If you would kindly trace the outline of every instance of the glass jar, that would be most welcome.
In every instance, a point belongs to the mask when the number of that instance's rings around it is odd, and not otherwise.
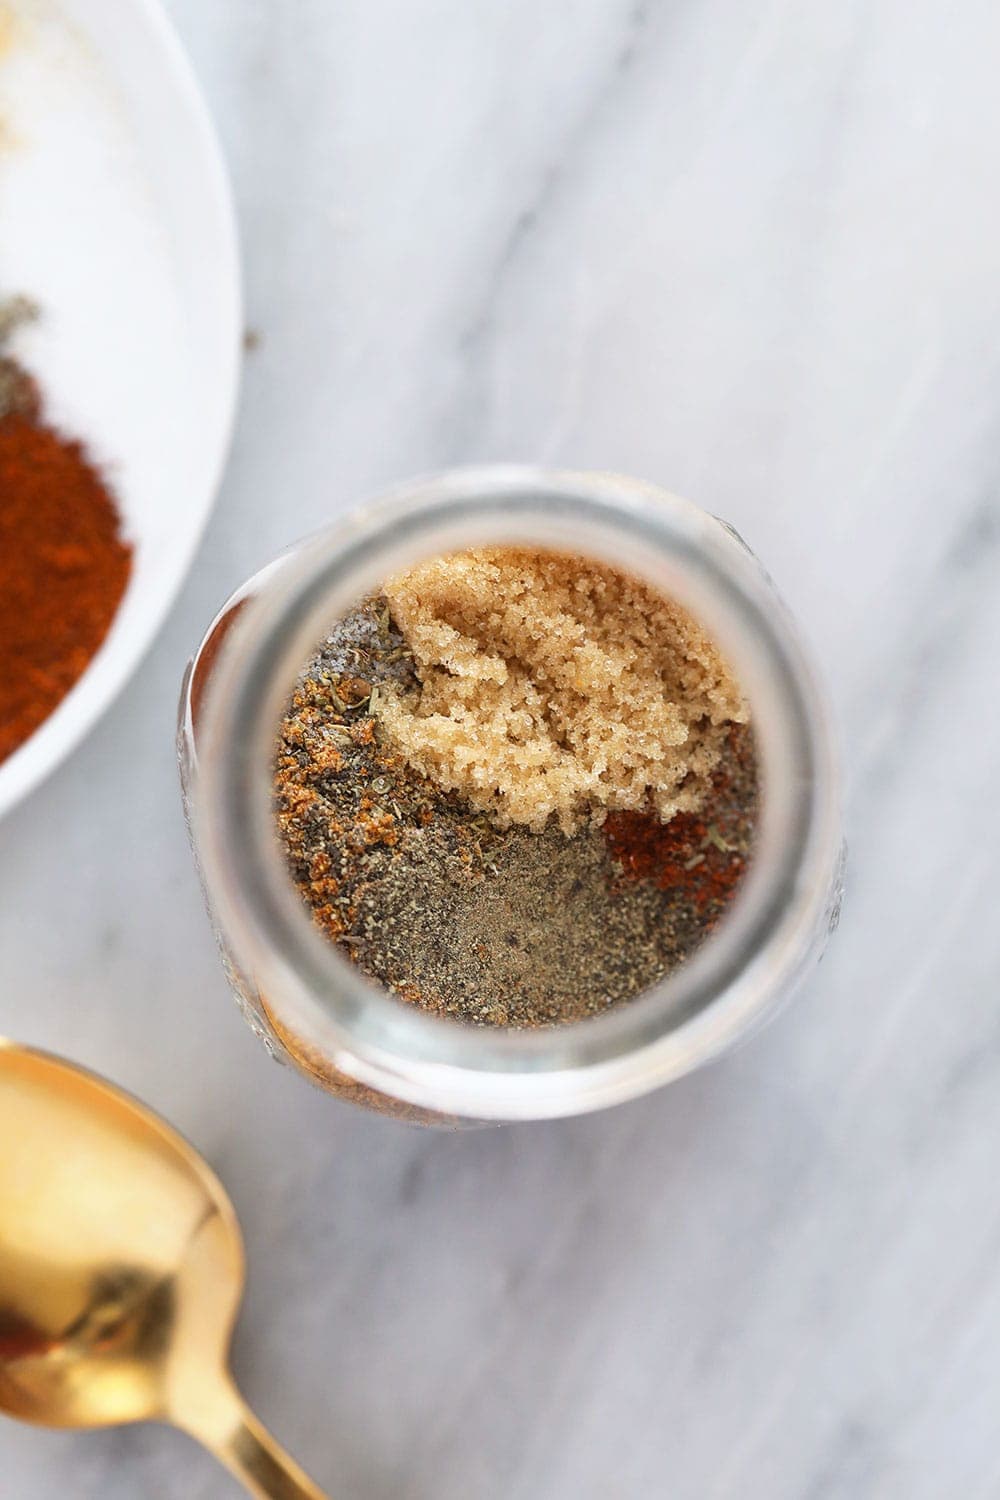
[[[745,1035],[774,1011],[817,957],[840,912],[842,853],[834,755],[826,708],[793,623],[765,572],[731,526],[646,483],[611,475],[492,467],[454,472],[404,485],[354,511],[270,564],[233,595],[216,617],[188,668],[181,698],[179,757],[193,847],[230,982],[252,1027],[275,1057],[290,1062],[326,1090],[388,1113],[431,1122],[544,1118],[591,1111],[641,1094],[692,1069]],[[753,858],[731,912],[688,962],[651,990],[608,1014],[561,1027],[524,1031],[462,1026],[407,1006],[365,978],[314,926],[285,868],[272,816],[271,767],[277,729],[296,676],[334,620],[389,575],[419,560],[476,545],[525,544],[586,555],[635,574],[691,610],[726,652],[750,702],[764,786]]]

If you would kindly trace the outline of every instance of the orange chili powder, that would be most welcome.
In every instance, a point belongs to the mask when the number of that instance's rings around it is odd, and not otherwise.
[[[66,439],[44,422],[37,388],[24,376],[19,400],[0,417],[0,762],[12,753],[47,717],[78,680],[106,636],[129,580],[133,548],[121,537],[120,520],[113,498],[80,443]],[[4,361],[9,379],[12,362]]]

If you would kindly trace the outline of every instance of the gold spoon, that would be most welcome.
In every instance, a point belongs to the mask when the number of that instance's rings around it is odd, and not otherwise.
[[[152,1112],[96,1076],[48,1055],[0,1040],[0,1411],[29,1422],[63,1428],[90,1428],[149,1420],[171,1422],[204,1444],[258,1500],[324,1500],[323,1494],[269,1435],[242,1401],[228,1371],[228,1348],[245,1281],[242,1242],[234,1210],[220,1182],[191,1147]]]

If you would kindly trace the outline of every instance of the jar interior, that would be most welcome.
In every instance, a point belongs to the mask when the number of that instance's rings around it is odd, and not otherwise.
[[[752,861],[760,792],[752,715],[732,668],[699,621],[637,579],[581,553],[502,547],[460,552],[421,561],[333,619],[301,669],[275,732],[273,783],[276,827],[286,870],[315,926],[359,971],[401,1003],[454,1023],[516,1030],[587,1022],[650,990],[692,957],[730,915]]]
[[[723,1046],[762,1014],[811,942],[836,836],[835,804],[821,706],[789,621],[753,556],[714,518],[656,490],[612,477],[493,470],[459,473],[389,494],[295,551],[240,614],[220,653],[208,696],[202,767],[193,816],[208,881],[227,940],[289,1026],[358,1081],[413,1102],[486,1117],[511,1118],[600,1106],[646,1089]],[[318,926],[290,872],[274,818],[275,743],[295,682],[334,622],[417,561],[472,548],[509,546],[581,556],[621,571],[690,612],[718,645],[750,704],[762,792],[745,873],[723,919],[681,965],[627,1002],[561,1025],[521,1027],[487,1017],[489,1024],[463,1025],[421,1009],[371,981]]]

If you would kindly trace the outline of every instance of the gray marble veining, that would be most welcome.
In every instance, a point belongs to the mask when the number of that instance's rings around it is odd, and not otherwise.
[[[1000,825],[1000,501],[1000,15],[988,0],[846,0],[835,6],[728,0],[577,0],[562,6],[479,0],[169,0],[220,126],[236,182],[256,351],[248,355],[242,417],[218,510],[180,603],[136,680],[71,763],[0,827],[0,1028],[90,1063],[148,1099],[204,1148],[232,1190],[246,1230],[251,1276],[236,1365],[251,1401],[333,1494],[376,1500],[604,1500],[986,1500],[1000,1492],[1000,1216],[996,1164],[1000,1124],[1000,928],[994,912]],[[229,1000],[202,913],[180,815],[171,747],[175,694],[187,653],[226,592],[276,550],[357,496],[418,470],[494,457],[623,469],[657,480],[733,520],[771,569],[826,666],[844,740],[852,882],[841,930],[798,1003],[741,1051],[654,1097],[588,1119],[451,1136],[419,1134],[328,1101],[264,1058]],[[229,1497],[235,1488],[179,1436],[150,1429],[80,1437],[0,1427],[0,1492],[22,1500]]]

